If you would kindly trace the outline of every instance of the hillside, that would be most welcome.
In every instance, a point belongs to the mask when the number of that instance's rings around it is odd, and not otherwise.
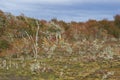
[[[63,20],[52,19],[49,21],[44,20],[40,20],[28,17],[22,14],[18,16],[15,16],[10,13],[6,13],[2,11],[0,11],[0,79],[7,80],[41,80],[119,80],[120,76],[119,72],[120,68],[120,15],[115,16],[113,21],[110,21],[106,19],[98,21],[94,20],[89,20],[86,22],[77,22],[73,21],[69,22],[61,21]]]

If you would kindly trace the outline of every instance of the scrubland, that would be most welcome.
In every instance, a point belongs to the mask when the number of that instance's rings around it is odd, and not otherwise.
[[[116,14],[114,21],[103,20],[99,21],[93,20],[89,20],[86,22],[68,22],[60,21],[56,19],[52,19],[51,21],[39,20],[32,18],[27,17],[22,14],[22,15],[18,16],[14,16],[11,14],[0,11],[0,80],[119,80],[120,78],[120,22],[120,16]]]

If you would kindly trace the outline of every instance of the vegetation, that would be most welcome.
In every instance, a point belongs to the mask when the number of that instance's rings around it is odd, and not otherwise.
[[[113,21],[103,20],[98,21],[94,20],[89,20],[86,22],[73,22],[75,21],[69,22],[59,21],[56,19],[52,19],[51,21],[39,20],[32,18],[26,17],[26,16],[22,14],[19,16],[13,16],[13,15],[9,13],[5,13],[2,11],[0,11],[0,80],[119,80],[120,72],[120,27],[119,29],[120,23],[120,16],[118,15],[115,16]]]

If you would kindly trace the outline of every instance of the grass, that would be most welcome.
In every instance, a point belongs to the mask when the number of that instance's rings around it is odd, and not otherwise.
[[[78,54],[74,54],[74,56],[71,55],[73,54],[58,53],[54,54],[51,58],[47,58],[44,53],[39,55],[41,56],[39,57],[36,62],[33,58],[29,59],[20,60],[15,58],[11,58],[11,68],[10,65],[10,59],[4,58],[3,57],[0,61],[1,65],[0,72],[0,80],[119,80],[120,72],[120,57],[116,58],[116,55],[115,58],[113,60],[97,59],[95,61],[91,61],[84,59],[82,61],[80,60],[81,56]],[[35,64],[39,64],[38,67],[40,67],[33,70],[35,71],[31,71],[31,65],[37,65]],[[110,72],[114,72],[115,73],[104,78],[105,75]],[[3,69],[2,67],[3,61],[6,60],[6,65]],[[10,68],[7,68],[8,67]]]

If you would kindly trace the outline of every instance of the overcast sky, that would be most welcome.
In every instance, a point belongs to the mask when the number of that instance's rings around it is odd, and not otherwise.
[[[5,12],[9,12],[15,15],[21,15],[19,14],[23,13],[27,16],[35,18],[49,20],[53,18],[56,18],[60,20],[69,21],[86,21],[90,19],[95,19],[100,20],[105,18],[111,20],[113,19],[113,16],[117,15],[115,14],[120,14],[120,0],[0,0],[0,9],[4,11]]]

